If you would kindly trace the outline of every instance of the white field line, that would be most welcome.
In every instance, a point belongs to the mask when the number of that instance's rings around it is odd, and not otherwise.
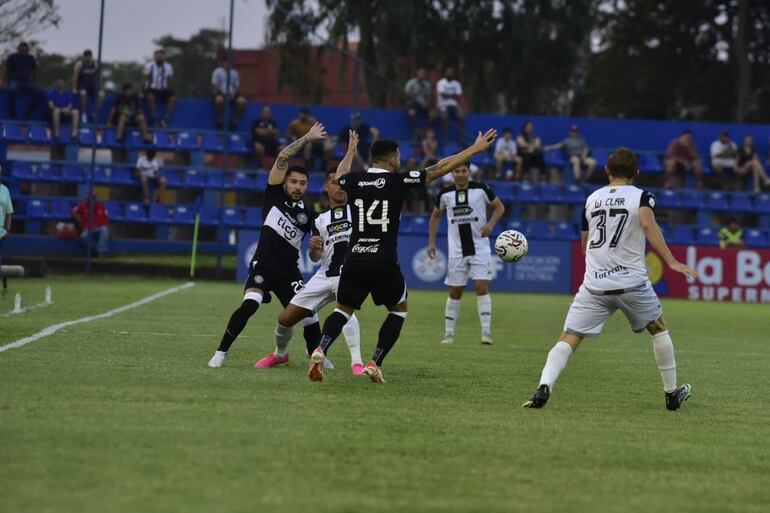
[[[19,339],[13,342],[0,346],[0,352],[2,352],[23,346],[45,337],[52,335],[61,330],[70,326],[94,321],[114,316],[115,315],[144,305],[171,294],[190,288],[194,286],[194,282],[189,282],[182,285],[151,295],[132,303],[109,310],[103,313],[57,324],[47,327],[33,335]]]
[[[53,305],[53,302],[48,303],[44,302],[40,302],[27,307],[23,307],[20,311],[15,311],[13,310],[4,314],[0,315],[0,317],[8,317],[12,315],[17,315],[41,308]]]

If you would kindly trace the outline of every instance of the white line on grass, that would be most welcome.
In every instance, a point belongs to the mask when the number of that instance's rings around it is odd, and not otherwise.
[[[144,298],[135,302],[119,307],[97,315],[85,317],[78,319],[61,323],[47,327],[35,334],[15,341],[0,347],[0,352],[24,346],[30,343],[53,334],[64,328],[74,325],[90,322],[101,319],[107,318],[126,311],[149,303],[166,296],[194,286],[194,282],[189,282],[182,285],[168,289]]]

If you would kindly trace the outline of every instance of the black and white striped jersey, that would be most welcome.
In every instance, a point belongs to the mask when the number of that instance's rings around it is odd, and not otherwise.
[[[313,235],[320,235],[323,240],[323,248],[321,265],[317,273],[327,277],[335,277],[340,275],[341,267],[345,258],[352,230],[350,206],[345,205],[333,208],[319,215],[314,222]]]
[[[496,197],[494,193],[486,184],[470,181],[467,189],[458,190],[454,184],[441,190],[436,199],[436,208],[446,212],[448,223],[448,249],[450,258],[477,255],[487,255],[491,254],[489,239],[481,236],[481,230],[488,221],[487,214],[488,206]]]

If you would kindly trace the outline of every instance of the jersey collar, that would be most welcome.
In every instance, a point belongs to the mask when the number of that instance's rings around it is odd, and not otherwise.
[[[382,173],[390,173],[390,171],[380,168],[371,167],[366,171],[369,173],[381,174]]]

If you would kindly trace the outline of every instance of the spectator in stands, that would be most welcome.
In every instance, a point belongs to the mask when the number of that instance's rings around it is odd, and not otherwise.
[[[585,180],[589,180],[595,171],[597,164],[596,160],[589,156],[589,148],[585,139],[580,135],[578,126],[574,124],[570,128],[570,132],[567,138],[556,144],[545,147],[545,151],[556,150],[562,150],[565,156],[571,164],[573,173],[575,180],[579,183]],[[582,168],[586,168],[585,178],[582,173]]]
[[[149,63],[144,67],[143,74],[143,91],[151,117],[151,123],[154,126],[166,127],[175,109],[176,100],[176,96],[172,88],[174,71],[172,65],[165,61],[165,54],[164,50],[160,49],[154,52],[154,60]],[[166,109],[164,117],[159,121],[157,116],[156,101],[166,105]]]
[[[435,129],[429,128],[425,131],[425,136],[422,141],[421,146],[423,159],[422,160],[421,166],[429,160],[438,160],[438,142],[436,138]]]
[[[729,247],[744,247],[744,234],[743,230],[740,226],[738,219],[734,217],[729,217],[727,226],[721,228],[718,234],[720,248],[725,249]]]
[[[258,164],[261,165],[264,156],[276,157],[283,148],[278,139],[279,132],[277,123],[273,120],[270,106],[263,106],[260,117],[253,122],[251,130],[253,147]]]
[[[150,203],[150,196],[149,189],[151,185],[156,189],[154,200],[157,203],[161,203],[166,188],[167,182],[166,178],[160,175],[160,169],[162,165],[161,159],[157,157],[156,150],[153,148],[146,150],[145,155],[139,155],[136,165],[136,171],[141,183],[142,190],[145,203]]]
[[[317,121],[311,114],[308,107],[302,107],[297,118],[291,121],[287,128],[286,134],[290,141],[294,141],[304,136]],[[313,156],[319,152],[323,153],[324,144],[322,140],[319,142],[305,145],[303,149],[303,157],[305,166],[308,170],[312,170]]]
[[[358,150],[354,160],[359,169],[365,168],[369,157],[369,151],[371,144],[377,140],[379,136],[379,130],[375,127],[369,125],[363,121],[361,113],[356,111],[351,114],[349,125],[342,128],[336,138],[328,138],[325,144],[325,153],[327,162],[332,160],[334,148],[336,144],[340,144],[345,148],[347,148],[350,130],[355,131],[359,137]]]
[[[736,173],[737,165],[738,149],[736,144],[731,140],[727,131],[722,131],[718,139],[712,142],[710,149],[711,166],[712,170],[720,181],[721,188],[724,188],[725,182],[725,175],[730,172]]]
[[[434,124],[437,116],[436,110],[430,106],[432,87],[427,77],[427,71],[423,68],[419,68],[416,73],[415,77],[408,80],[405,86],[405,93],[407,97],[407,112],[414,139],[419,141],[419,133],[417,129],[417,117],[418,115],[426,118],[426,126],[431,128]]]
[[[128,126],[138,126],[141,132],[143,140],[147,143],[151,142],[147,126],[146,120],[141,110],[138,97],[135,94],[131,84],[124,84],[121,89],[121,93],[117,98],[109,114],[107,124],[108,128],[117,123],[117,141],[123,142],[125,134],[125,128]]]
[[[541,139],[534,134],[534,125],[532,121],[527,121],[522,125],[520,133],[516,139],[516,143],[519,156],[522,158],[522,175],[528,173],[532,170],[545,171],[545,165]],[[522,176],[526,179],[528,177]]]
[[[99,90],[98,77],[98,71],[91,50],[85,50],[82,55],[82,58],[76,62],[73,69],[72,84],[74,94],[80,98],[80,111],[83,123],[87,123],[87,101],[89,98],[96,101],[93,115],[93,119],[95,120],[103,105],[105,97],[104,91]]]
[[[37,61],[30,53],[29,45],[25,42],[18,44],[17,52],[9,55],[5,62],[3,78],[1,85],[9,89],[9,114],[11,119],[17,119],[17,101],[20,95],[28,98],[28,103],[22,118],[28,120],[44,94],[36,87],[37,75]]]
[[[71,91],[67,90],[65,80],[60,78],[56,80],[54,88],[51,89],[48,96],[48,106],[50,110],[53,130],[53,136],[54,140],[60,139],[60,129],[61,121],[66,120],[71,120],[71,133],[73,139],[77,139],[78,133],[79,112],[74,105],[74,96]]]
[[[229,99],[229,105],[234,106],[236,111],[230,122],[230,130],[236,131],[242,115],[246,108],[247,100],[243,95],[239,94],[240,80],[239,74],[237,70],[230,67],[229,61],[225,58],[221,58],[218,67],[213,71],[211,79],[213,97],[216,114],[216,125],[218,130],[222,130],[224,126],[224,118],[226,99]],[[230,83],[228,88],[228,73]]]
[[[455,77],[455,70],[450,67],[446,69],[443,79],[439,80],[436,87],[437,95],[437,105],[443,121],[443,134],[445,142],[448,139],[449,121],[451,117],[457,122],[457,141],[461,146],[463,142],[464,114],[460,104],[462,96],[462,88],[461,84]]]
[[[79,231],[81,240],[87,245],[88,237],[96,237],[97,241],[96,252],[97,256],[105,256],[109,251],[109,222],[108,213],[105,205],[101,202],[93,194],[93,208],[89,224],[89,203],[92,193],[86,195],[85,199],[73,208],[72,215]]]
[[[6,186],[0,183],[0,265],[2,265],[3,255],[3,248],[6,237],[11,229],[12,215],[14,211],[9,190]],[[0,166],[0,177],[2,174],[2,166]]]
[[[503,166],[513,164],[513,168],[509,168],[505,177],[509,181],[514,179],[514,170],[516,179],[521,179],[523,159],[517,153],[517,147],[510,128],[503,129],[503,137],[498,139],[496,143],[494,155],[496,162],[496,179],[502,179]]]
[[[742,146],[738,149],[737,166],[736,173],[740,176],[745,176],[749,174],[753,175],[754,187],[754,192],[761,192],[762,188],[770,186],[770,178],[765,172],[754,145],[753,137],[750,135],[745,135]]]
[[[671,141],[665,152],[664,161],[666,180],[666,188],[673,188],[675,185],[675,177],[676,173],[680,172],[684,173],[690,171],[694,173],[698,182],[697,187],[702,189],[702,182],[703,170],[701,161],[697,150],[693,141],[691,131],[685,130],[681,135]]]

